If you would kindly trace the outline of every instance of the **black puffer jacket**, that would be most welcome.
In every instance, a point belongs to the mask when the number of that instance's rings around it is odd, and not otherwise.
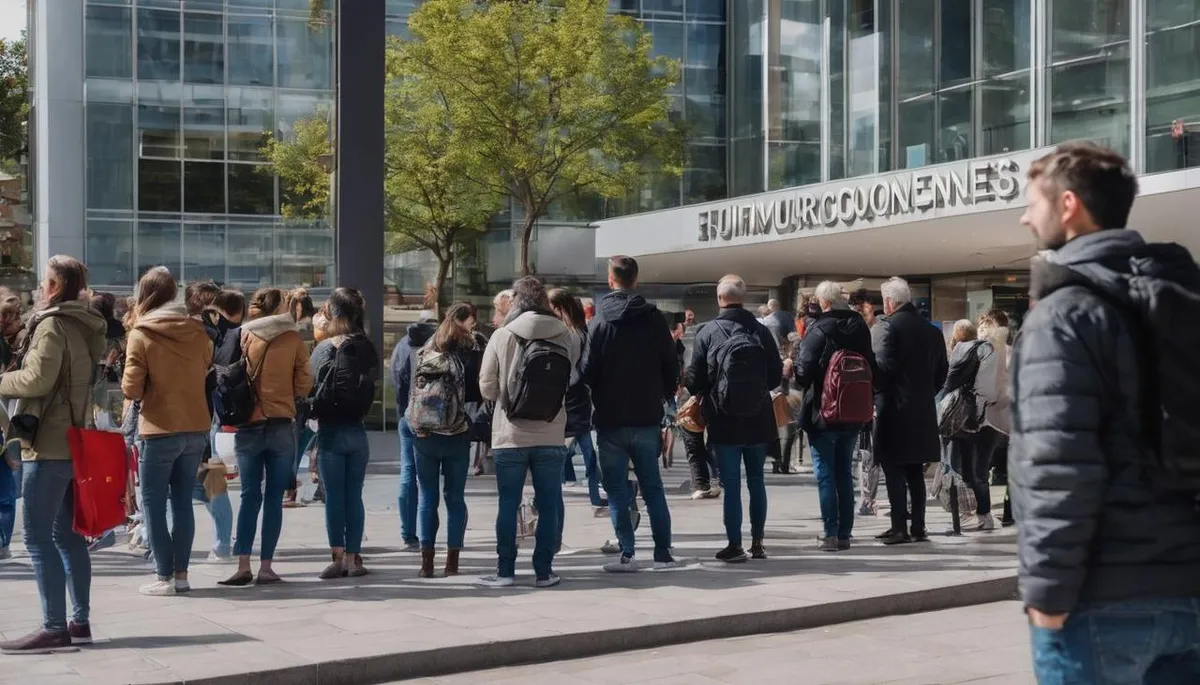
[[[1019,532],[1020,588],[1025,604],[1051,614],[1070,612],[1081,603],[1147,597],[1200,597],[1200,519],[1194,498],[1152,491],[1143,463],[1139,360],[1131,333],[1129,315],[1098,296],[1085,282],[1109,292],[1119,291],[1131,256],[1147,248],[1139,234],[1129,230],[1108,230],[1075,239],[1050,256],[1033,260],[1031,297],[1037,301],[1014,344],[1012,363],[1013,429],[1009,451],[1009,484]],[[1177,259],[1155,261],[1154,274],[1175,270],[1200,282],[1196,266],[1183,251]]]
[[[590,321],[583,375],[592,392],[593,420],[596,430],[619,428],[660,426],[664,413],[662,403],[676,392],[679,372],[675,349],[666,320],[658,308],[633,291],[617,290],[602,297],[597,304],[596,316]]]
[[[581,354],[579,363],[573,372],[564,403],[567,412],[565,432],[566,437],[573,438],[578,437],[590,432],[592,427],[592,411],[591,394],[582,374],[583,362],[587,354],[587,335],[583,332],[579,332]]]
[[[941,441],[938,431],[935,398],[943,386],[948,372],[948,361],[942,333],[921,316],[910,302],[902,306],[880,324],[882,332],[874,337],[877,368],[876,387],[875,457],[881,464],[909,465],[936,462],[940,459]]]
[[[850,310],[833,309],[823,313],[806,332],[798,350],[794,374],[797,383],[805,392],[800,418],[800,427],[806,431],[823,430],[828,428],[820,417],[821,397],[830,360],[836,351],[844,349],[862,355],[870,364],[874,377],[878,376],[876,360],[872,345],[870,329],[860,314]]]

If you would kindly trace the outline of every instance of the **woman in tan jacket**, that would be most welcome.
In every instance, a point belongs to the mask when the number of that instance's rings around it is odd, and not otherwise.
[[[174,303],[179,292],[174,276],[164,267],[153,267],[139,281],[121,386],[126,397],[140,404],[139,435],[143,442],[138,461],[143,504],[157,578],[139,589],[143,595],[166,596],[189,591],[188,568],[196,528],[191,500],[197,472],[206,447],[210,424],[205,381],[212,362],[213,346],[201,323],[189,316],[183,304]],[[168,532],[167,523],[168,500],[173,514],[173,526]]]
[[[235,440],[242,489],[234,552],[238,557],[238,571],[220,584],[228,586],[277,583],[281,580],[271,567],[281,530],[284,492],[293,482],[293,462],[296,451],[295,419],[297,398],[307,397],[313,384],[307,347],[298,330],[295,310],[284,291],[267,287],[254,293],[249,306],[249,319],[241,328],[241,346],[255,390],[258,404],[249,423],[239,428]],[[256,581],[251,571],[250,556],[254,543],[260,508],[262,512],[262,537],[260,566]]]

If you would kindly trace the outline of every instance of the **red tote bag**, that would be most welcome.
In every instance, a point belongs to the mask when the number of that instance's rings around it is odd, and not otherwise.
[[[97,537],[125,523],[127,516],[124,502],[129,467],[123,434],[82,428],[70,427],[67,432],[75,476],[73,529],[82,536]]]

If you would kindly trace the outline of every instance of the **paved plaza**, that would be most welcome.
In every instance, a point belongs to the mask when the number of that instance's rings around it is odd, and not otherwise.
[[[93,555],[92,622],[98,644],[82,652],[49,656],[0,657],[0,682],[63,685],[121,683],[285,683],[290,684],[365,683],[450,674],[502,666],[563,660],[647,647],[817,627],[897,613],[909,613],[1009,599],[1015,588],[1015,537],[1013,529],[885,549],[872,538],[888,526],[884,518],[858,519],[853,549],[832,555],[815,550],[821,522],[812,475],[767,475],[770,506],[766,541],[769,560],[729,566],[712,559],[724,543],[720,501],[693,501],[676,488],[688,477],[682,458],[664,476],[669,486],[676,555],[690,564],[679,571],[613,575],[600,570],[609,558],[597,549],[612,532],[607,518],[594,518],[584,487],[567,488],[566,553],[555,562],[564,583],[550,590],[534,590],[528,556],[532,543],[523,544],[516,588],[479,589],[472,581],[494,569],[495,483],[487,476],[468,480],[469,527],[461,577],[418,580],[419,556],[398,551],[396,439],[390,434],[372,434],[372,465],[365,491],[368,512],[365,556],[370,576],[321,583],[315,577],[329,560],[320,505],[287,511],[275,569],[288,581],[280,586],[237,589],[216,586],[233,567],[203,563],[212,539],[207,514],[198,506],[191,594],[167,598],[141,597],[136,589],[151,577],[151,566],[122,545]],[[19,544],[17,559],[0,566],[0,632],[7,639],[36,628],[41,614],[29,562]],[[948,528],[949,515],[931,510],[930,530]],[[649,526],[643,522],[638,543],[649,558]],[[887,665],[873,658],[856,662],[865,669]],[[889,621],[919,621],[921,617],[897,617]]]

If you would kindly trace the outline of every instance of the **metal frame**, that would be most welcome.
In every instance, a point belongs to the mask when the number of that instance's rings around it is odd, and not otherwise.
[[[1135,173],[1141,173],[1145,168],[1145,153],[1147,132],[1146,119],[1146,58],[1147,48],[1146,17],[1147,13],[1146,0],[1132,0],[1130,4],[1130,76],[1129,80],[1130,92],[1130,139],[1129,161]]]

